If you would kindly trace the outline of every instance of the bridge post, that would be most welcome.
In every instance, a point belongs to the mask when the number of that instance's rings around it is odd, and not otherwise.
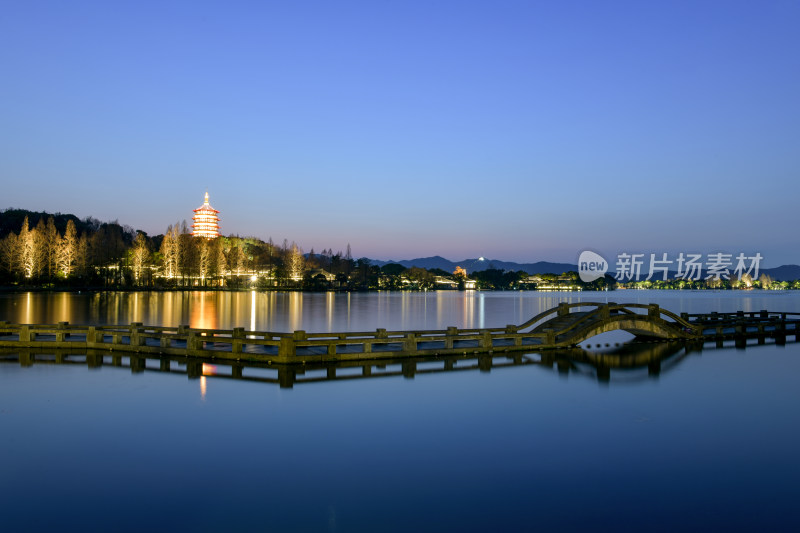
[[[307,340],[307,335],[305,330],[295,330],[292,335],[291,339],[292,343],[292,356],[296,355],[297,343],[298,341],[302,341]],[[328,353],[330,354],[330,344]],[[279,351],[280,353],[280,346]]]
[[[33,334],[30,331],[30,325],[21,325],[19,330],[18,339],[20,343],[26,343],[31,342]]]
[[[130,330],[129,337],[131,346],[139,346],[143,344],[143,340],[140,335],[140,329],[143,324],[140,322],[132,322],[130,326]]]
[[[411,333],[407,333],[403,341],[403,350],[407,352],[417,352],[417,342],[414,332]]]
[[[243,341],[241,340],[245,338],[244,332],[244,328],[238,327],[232,329],[232,353],[242,353],[243,345]]]
[[[555,331],[551,328],[546,328],[543,330],[546,335],[545,342],[546,345],[554,345],[556,340],[555,337]]]
[[[610,319],[610,309],[609,305],[605,304],[600,308],[600,312],[599,314],[601,319],[606,320]]]
[[[557,312],[557,316],[564,316],[568,314],[569,314],[569,304],[565,303],[561,303],[558,305]]]
[[[66,338],[66,333],[64,330],[68,327],[69,322],[58,322],[56,336],[56,342],[64,342]]]
[[[737,320],[734,326],[735,347],[738,349],[744,349],[746,346],[746,323],[742,315],[737,315]]]
[[[191,353],[191,351],[195,349],[196,339],[195,333],[193,332],[188,332],[187,335],[186,343],[186,347],[187,353]]]
[[[652,318],[658,318],[660,315],[660,308],[658,304],[649,304],[648,307],[648,316]]]
[[[493,350],[493,343],[491,334],[488,330],[482,333],[482,337],[480,343],[481,347],[485,350]]]
[[[783,319],[777,324],[776,331],[776,344],[782,346],[786,344],[786,323]]]
[[[448,327],[447,329],[445,341],[445,349],[453,349],[454,345],[454,338],[458,336],[458,327]]]
[[[296,356],[296,347],[294,339],[290,337],[281,337],[278,352],[279,358],[286,360]]]
[[[95,326],[89,326],[87,330],[86,337],[86,342],[87,348],[94,346],[98,341],[98,333]],[[100,341],[102,343],[102,337]]]

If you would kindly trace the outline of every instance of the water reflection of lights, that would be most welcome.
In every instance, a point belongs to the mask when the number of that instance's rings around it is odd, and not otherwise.
[[[132,310],[130,314],[132,321],[140,321],[142,314],[140,308],[140,294],[136,291],[132,296],[131,308]]]
[[[213,294],[201,292],[192,294],[191,304],[190,321],[191,327],[201,329],[217,329],[217,311],[216,302]]]
[[[474,305],[475,296],[474,292],[468,292],[464,294],[464,298],[461,300],[461,304],[463,307],[463,325],[460,327],[467,328],[474,328]]]
[[[351,315],[351,294],[348,290],[347,295],[347,322],[346,322],[348,330],[351,328],[351,321],[350,323]]]
[[[289,331],[293,331],[302,329],[303,294],[299,292],[291,292],[289,298]]]
[[[326,293],[326,307],[327,327],[327,331],[333,331],[334,302],[335,293],[331,291]]]
[[[69,322],[73,320],[70,315],[68,301],[68,295],[65,293],[60,293],[58,299],[60,304],[61,310],[61,314],[57,321],[67,321]]]
[[[484,294],[480,292],[479,297],[479,301],[478,328],[485,328],[485,301]]]
[[[251,310],[250,331],[256,331],[256,292],[254,289],[251,293]]]
[[[206,376],[213,376],[217,374],[217,366],[205,363],[202,363],[202,369],[200,379],[200,383],[201,399],[204,401],[206,397],[207,389],[207,381]]]

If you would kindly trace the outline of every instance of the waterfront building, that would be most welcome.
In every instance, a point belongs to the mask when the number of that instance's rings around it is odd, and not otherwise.
[[[194,209],[192,229],[192,236],[212,239],[221,236],[219,229],[219,211],[210,206],[208,191],[205,194],[204,204],[198,208]]]

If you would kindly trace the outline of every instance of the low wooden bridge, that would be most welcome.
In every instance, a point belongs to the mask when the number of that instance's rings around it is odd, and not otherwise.
[[[555,371],[562,375],[574,374],[605,382],[610,380],[612,370],[637,374],[637,379],[651,379],[679,364],[687,355],[703,350],[702,343],[669,342],[624,344],[604,353],[593,353],[577,348],[544,351],[536,353],[515,352],[506,354],[491,354],[485,353],[434,357],[410,357],[375,360],[325,362],[319,361],[301,365],[225,360],[206,361],[198,358],[89,350],[82,352],[64,349],[44,350],[25,348],[13,350],[0,349],[0,373],[4,364],[26,367],[46,365],[64,365],[94,369],[105,367],[129,369],[132,374],[161,373],[186,376],[189,380],[201,379],[201,391],[205,388],[204,379],[234,380],[277,385],[283,388],[292,388],[296,385],[393,377],[409,379],[430,374],[477,371],[485,373],[512,367],[532,365]],[[647,375],[635,371],[647,368]],[[630,382],[631,376],[625,375],[626,382]]]
[[[534,317],[525,323],[497,328],[396,331],[381,329],[372,332],[310,333],[302,330],[286,333],[250,331],[240,328],[229,330],[146,326],[140,323],[121,326],[78,326],[63,322],[53,325],[33,325],[0,323],[0,348],[15,348],[97,350],[217,359],[256,361],[281,364],[418,357],[504,352],[534,351],[570,348],[598,334],[616,330],[628,331],[641,340],[697,340],[722,342],[733,338],[738,345],[750,338],[774,338],[777,343],[785,342],[787,335],[800,335],[800,313],[772,313],[765,311],[746,313],[675,314],[656,305],[579,302],[559,305]]]

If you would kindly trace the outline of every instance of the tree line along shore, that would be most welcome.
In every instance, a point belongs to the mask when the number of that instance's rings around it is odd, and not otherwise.
[[[0,286],[8,290],[30,289],[61,290],[77,289],[154,290],[194,289],[327,290],[425,290],[448,289],[513,290],[607,290],[617,288],[679,289],[731,288],[800,289],[800,282],[775,282],[770,279],[748,280],[725,280],[713,283],[681,280],[632,282],[618,285],[612,275],[608,275],[590,283],[583,283],[576,272],[539,274],[490,268],[469,273],[460,268],[451,273],[435,268],[406,267],[395,262],[379,266],[364,257],[354,260],[349,243],[344,253],[327,249],[306,253],[295,243],[284,240],[280,245],[253,237],[228,236],[211,239],[192,237],[185,221],[170,225],[163,235],[152,236],[116,222],[102,222],[93,218],[80,219],[72,215],[40,213],[17,209],[0,211]]]

